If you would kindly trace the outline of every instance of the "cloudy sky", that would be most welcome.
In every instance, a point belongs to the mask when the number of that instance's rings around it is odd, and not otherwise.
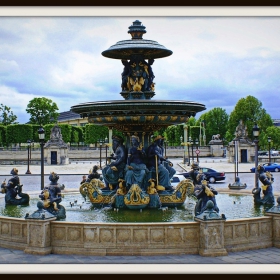
[[[263,106],[273,119],[280,119],[280,77],[280,17],[265,16],[142,16],[17,16],[0,16],[0,83],[1,103],[10,107],[21,123],[28,122],[29,116],[25,110],[30,100],[36,97],[46,97],[57,103],[60,112],[71,110],[71,106],[86,102],[123,99],[120,94],[121,74],[124,65],[118,60],[102,57],[102,52],[121,40],[129,40],[128,28],[136,19],[141,21],[147,32],[142,38],[153,40],[173,51],[171,56],[155,60],[153,67],[156,86],[154,99],[169,100],[183,100],[203,103],[207,109],[203,113],[216,107],[220,107],[230,114],[239,99],[252,95],[262,102]]]

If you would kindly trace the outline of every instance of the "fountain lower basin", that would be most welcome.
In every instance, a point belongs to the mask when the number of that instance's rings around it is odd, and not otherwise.
[[[221,193],[216,197],[220,212],[225,214],[227,219],[217,220],[193,220],[193,214],[194,201],[187,199],[182,207],[175,209],[169,209],[165,211],[157,209],[143,209],[142,211],[124,210],[115,211],[108,208],[90,209],[90,204],[84,202],[80,209],[83,198],[79,198],[79,193],[70,193],[64,196],[63,202],[66,208],[66,219],[60,221],[53,219],[42,220],[21,218],[28,212],[36,210],[37,197],[31,197],[30,206],[22,206],[4,207],[4,199],[0,200],[0,241],[1,247],[22,250],[26,253],[39,255],[56,254],[70,254],[110,256],[137,255],[143,256],[147,255],[196,254],[203,256],[217,256],[226,255],[232,251],[251,250],[275,246],[280,248],[280,237],[272,232],[280,232],[280,217],[276,214],[264,214],[264,207],[253,208],[252,197],[248,195],[225,195]],[[69,202],[77,199],[76,205],[71,207]],[[247,215],[242,215],[242,210]]]
[[[187,197],[186,201],[181,207],[175,208],[166,208],[134,210],[126,209],[116,209],[108,207],[94,208],[90,201],[86,201],[79,192],[65,193],[61,204],[66,208],[66,222],[87,222],[110,223],[148,223],[152,222],[156,223],[163,222],[194,222],[194,210],[196,199],[191,197]],[[234,219],[258,217],[263,217],[266,209],[263,205],[254,205],[252,196],[244,194],[232,194],[220,193],[216,196],[217,204],[220,210],[219,214],[225,214],[227,219]],[[38,209],[37,208],[38,197],[32,196],[28,206],[15,205],[7,206],[6,207],[4,199],[0,200],[0,215],[3,216],[19,218],[24,218],[27,213],[31,214]]]

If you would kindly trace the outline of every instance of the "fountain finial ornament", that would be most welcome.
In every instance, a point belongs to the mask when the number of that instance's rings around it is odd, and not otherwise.
[[[128,33],[130,33],[132,37],[132,39],[142,39],[142,36],[145,32],[146,34],[145,26],[143,26],[139,20],[135,20],[131,26],[130,25]]]

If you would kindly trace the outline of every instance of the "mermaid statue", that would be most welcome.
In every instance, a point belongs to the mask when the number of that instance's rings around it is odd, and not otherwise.
[[[11,175],[12,173],[12,178],[9,179],[8,183],[4,182],[2,182],[1,187],[1,192],[6,194],[5,195],[5,201],[6,205],[28,205],[29,203],[30,198],[28,194],[22,192],[22,188],[23,186],[24,185],[20,184],[20,179],[18,175],[18,170],[17,168],[13,168],[10,173]]]

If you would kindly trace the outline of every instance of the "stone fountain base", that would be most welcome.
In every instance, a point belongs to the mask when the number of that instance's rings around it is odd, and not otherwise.
[[[265,248],[274,246],[280,248],[280,215],[273,213],[268,213],[263,217],[231,220],[183,222],[151,223],[98,223],[57,221],[53,219],[45,220],[31,220],[18,218],[0,217],[0,247],[18,249],[30,254],[46,255],[52,253],[59,254],[104,255],[143,255],[190,254],[199,254],[203,256],[220,256],[232,252]]]

